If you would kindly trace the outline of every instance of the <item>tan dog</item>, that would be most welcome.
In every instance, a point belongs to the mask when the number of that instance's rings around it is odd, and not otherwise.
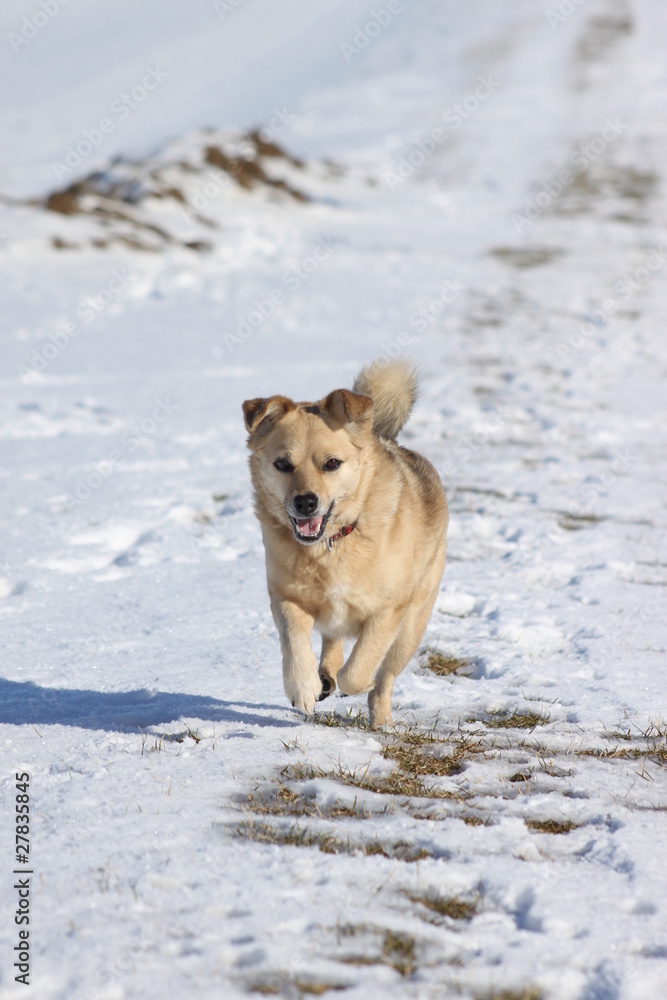
[[[296,403],[283,396],[253,399],[243,403],[256,514],[262,526],[271,609],[280,635],[285,692],[295,708],[312,714],[315,704],[338,686],[346,695],[369,691],[369,707],[372,727],[391,725],[391,699],[394,682],[418,647],[436,597],[445,562],[448,509],[440,478],[427,460],[394,441],[416,399],[417,379],[413,366],[405,361],[375,362],[361,370],[352,390],[338,389],[316,403]],[[313,627],[323,635],[319,672],[310,641]],[[355,645],[344,666],[343,639],[356,638]]]

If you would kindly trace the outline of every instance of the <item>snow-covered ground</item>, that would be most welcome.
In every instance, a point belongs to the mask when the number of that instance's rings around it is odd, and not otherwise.
[[[529,1000],[655,1000],[667,994],[665,547],[666,200],[665,12],[656,0],[587,0],[577,3],[416,0],[373,5],[359,0],[249,0],[45,5],[6,0],[0,13],[4,42],[0,224],[2,269],[0,676],[0,999],[68,1000],[321,995]],[[321,702],[315,722],[296,716],[283,695],[277,636],[268,608],[260,533],[250,508],[241,401],[273,391],[310,399],[350,382],[359,365],[384,351],[414,356],[423,371],[423,395],[403,438],[439,467],[452,507],[448,564],[423,647],[462,662],[442,677],[417,656],[396,684],[394,734],[367,731],[364,698]],[[31,774],[31,986],[15,983],[14,800],[16,771]]]

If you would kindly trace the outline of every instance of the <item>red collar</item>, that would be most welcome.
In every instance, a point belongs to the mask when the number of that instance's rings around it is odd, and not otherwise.
[[[356,520],[354,523],[344,526],[335,534],[329,537],[327,541],[327,545],[330,551],[333,547],[333,542],[339,538],[349,536],[356,527],[358,522]]]

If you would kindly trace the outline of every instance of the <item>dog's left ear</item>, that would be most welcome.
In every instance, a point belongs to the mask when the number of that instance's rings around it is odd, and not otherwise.
[[[256,435],[261,429],[261,433],[268,432],[281,417],[295,408],[295,403],[283,396],[274,396],[269,398],[257,398],[245,401],[242,405],[245,425],[248,432],[252,435]]]
[[[355,425],[359,430],[370,431],[372,426],[373,408],[373,402],[370,397],[344,389],[340,389],[332,392],[324,399],[322,407],[334,420],[342,425]]]

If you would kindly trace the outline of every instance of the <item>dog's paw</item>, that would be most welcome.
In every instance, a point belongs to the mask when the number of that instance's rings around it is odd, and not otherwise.
[[[308,715],[312,714],[316,703],[319,699],[322,691],[322,684],[318,673],[314,671],[313,673],[297,682],[286,682],[285,687],[287,695],[295,709]]]
[[[336,687],[335,681],[326,674],[320,673],[319,675],[321,683],[321,691],[318,697],[318,701],[322,701],[335,691]]]

